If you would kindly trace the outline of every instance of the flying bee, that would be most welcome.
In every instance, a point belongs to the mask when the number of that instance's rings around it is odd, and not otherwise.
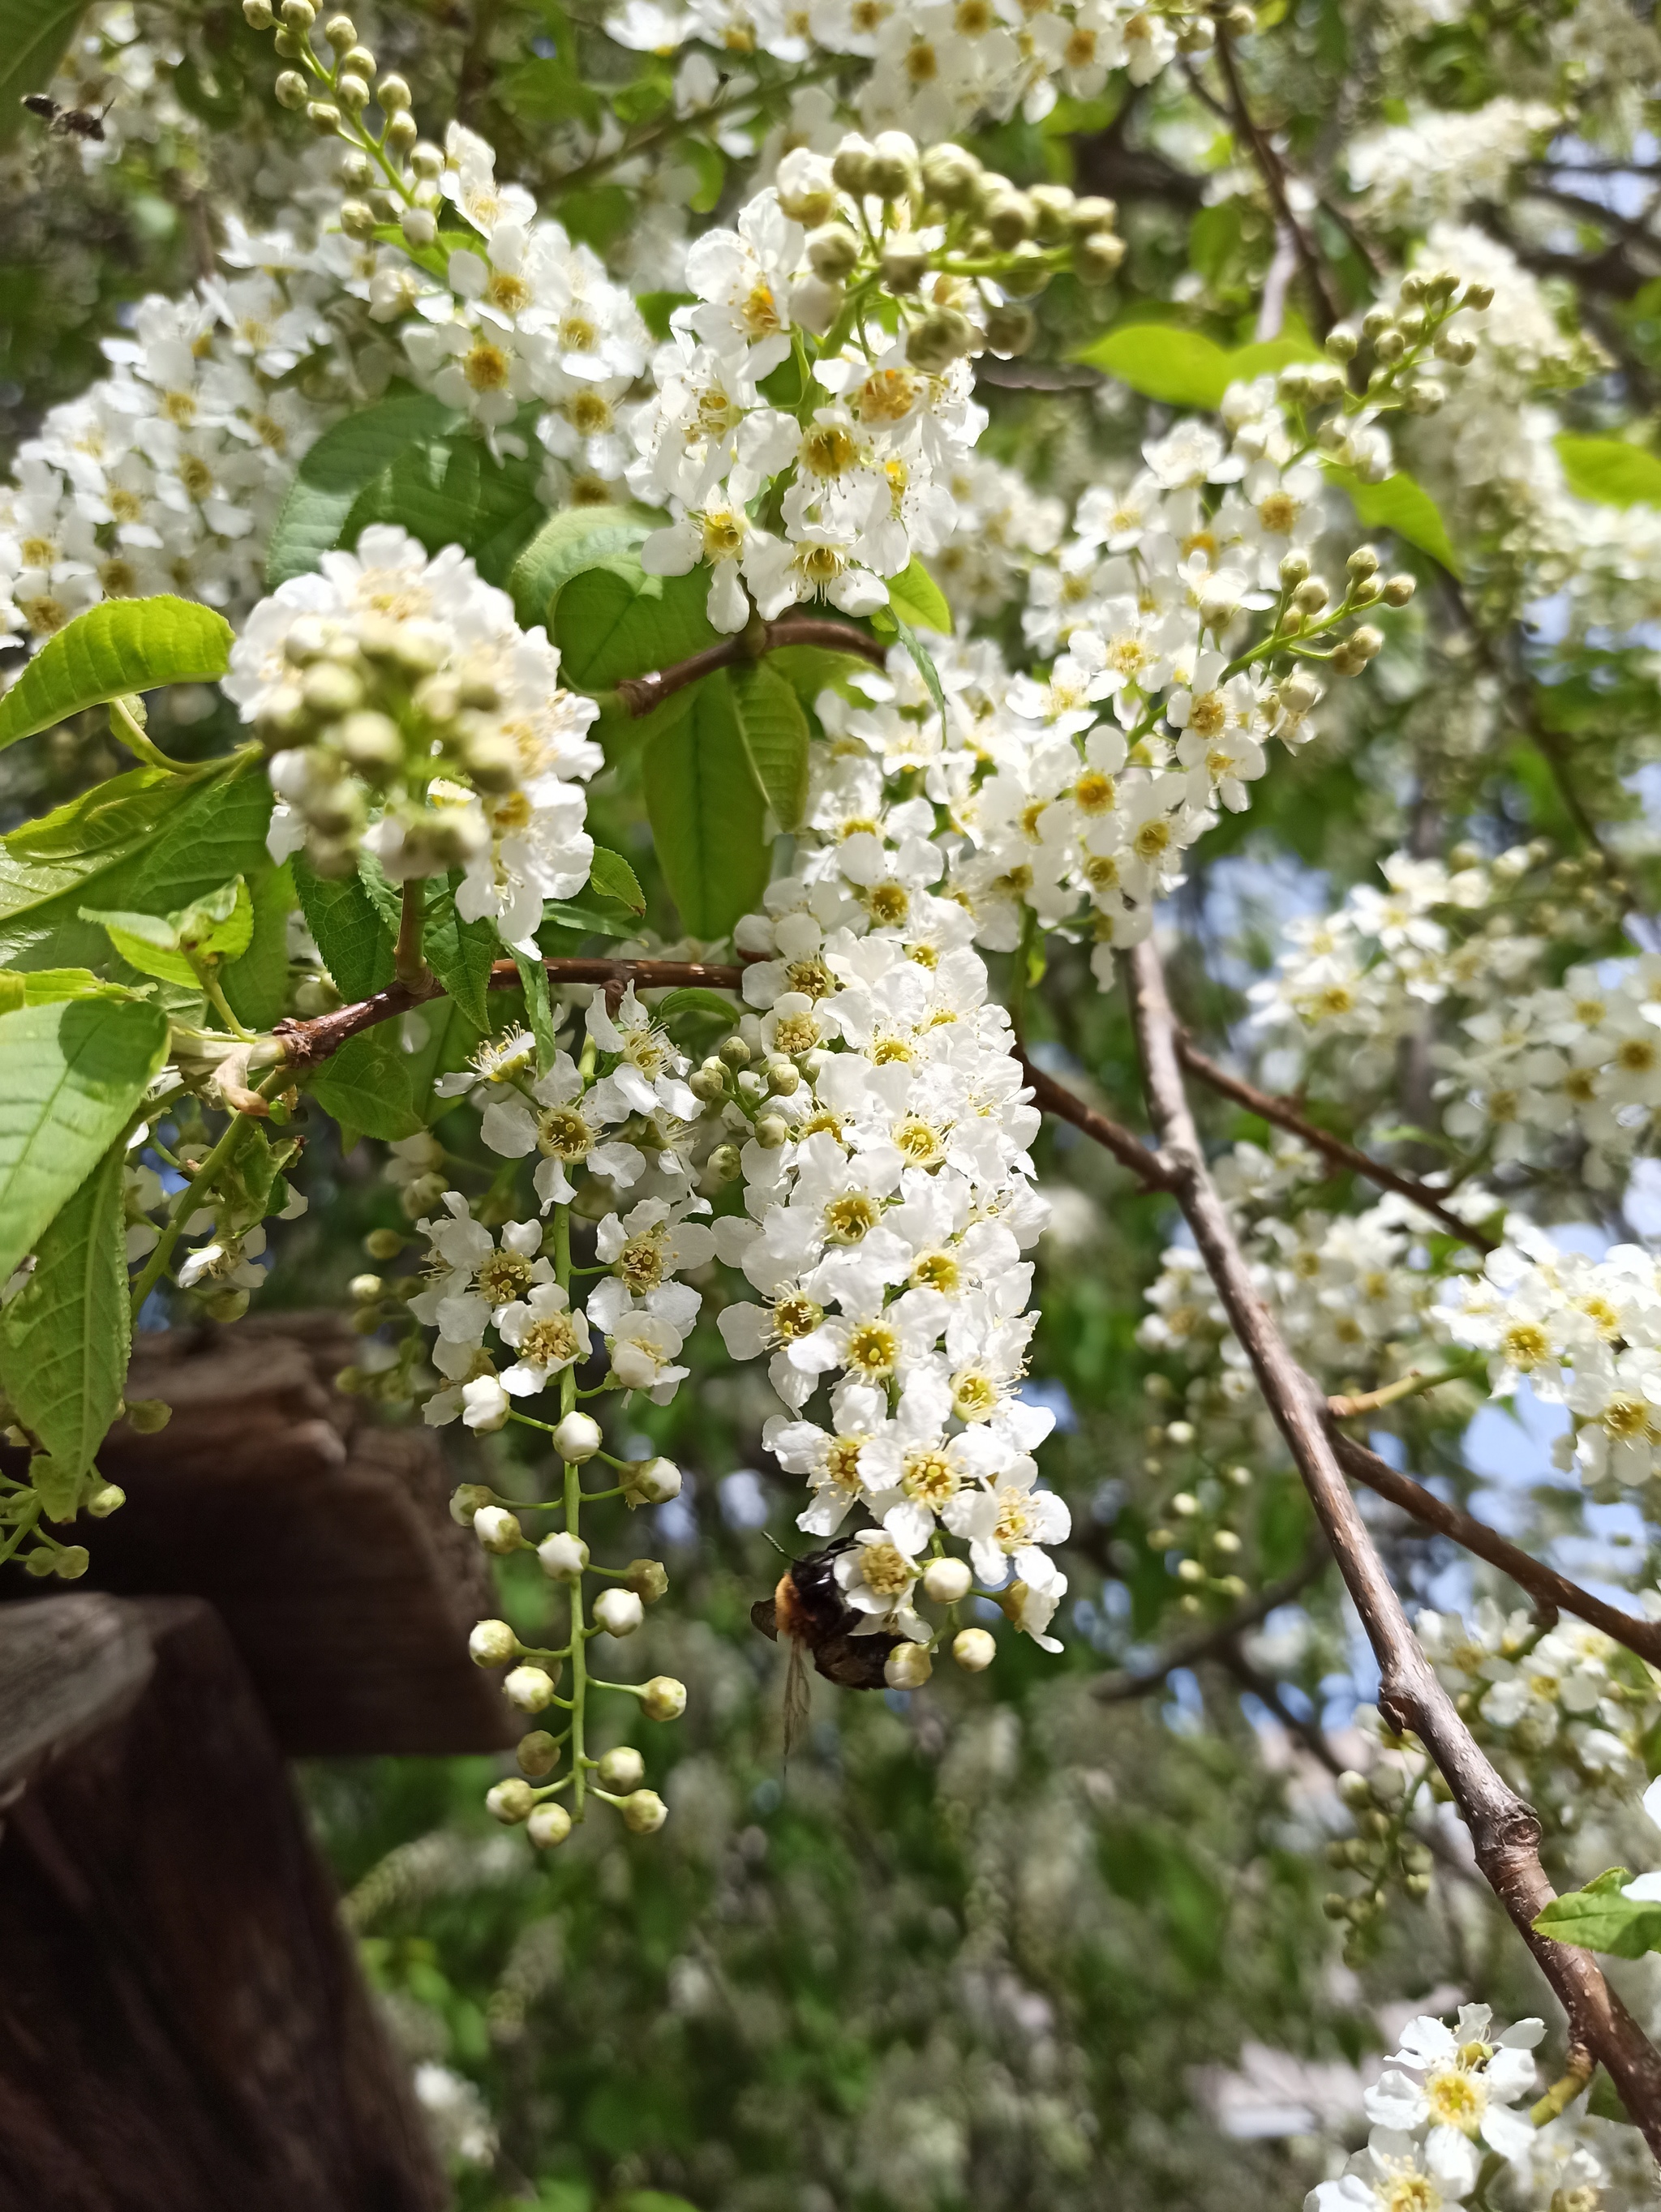
[[[805,1658],[811,1651],[817,1673],[841,1687],[876,1690],[884,1687],[885,1660],[904,1638],[891,1631],[856,1633],[863,1616],[845,1605],[834,1573],[836,1559],[851,1547],[846,1540],[787,1564],[771,1597],[759,1601],[751,1607],[752,1626],[770,1638],[788,1638],[791,1647],[784,1704],[784,1751],[787,1758],[799,1739],[810,1711]]]
[[[32,94],[22,96],[21,103],[27,111],[46,122],[50,136],[73,136],[100,143],[106,137],[102,119],[108,112],[113,99],[95,112],[82,108],[64,108],[45,94]]]

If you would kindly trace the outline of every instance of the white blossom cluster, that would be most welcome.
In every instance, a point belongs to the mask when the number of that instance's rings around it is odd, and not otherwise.
[[[1451,2027],[1443,2020],[1424,2014],[1409,2021],[1386,2071],[1364,2100],[1373,2124],[1367,2145],[1349,2160],[1340,2178],[1318,2184],[1305,2200],[1307,2212],[1439,2212],[1462,2204],[1475,2192],[1486,2154],[1531,2163],[1536,2131],[1518,2100],[1532,2094],[1537,2068],[1531,2054],[1546,2033],[1542,2021],[1529,2018],[1496,2033],[1488,2006],[1462,2005]]]
[[[844,58],[855,67],[867,64],[849,96],[863,129],[905,131],[925,141],[952,137],[983,118],[1042,120],[1062,97],[1094,100],[1120,70],[1136,86],[1149,84],[1176,59],[1183,27],[1203,46],[1211,25],[1184,9],[1109,4],[1109,0],[1050,0],[1014,9],[935,0],[916,8],[892,0],[814,0],[806,8],[788,8],[775,0],[625,0],[605,17],[608,33],[622,46],[659,53],[690,45],[708,49],[728,67],[757,52],[789,67]]]
[[[235,645],[224,688],[271,749],[270,775],[278,796],[267,843],[277,860],[304,846],[326,873],[350,868],[356,836],[393,883],[463,869],[456,909],[465,921],[493,916],[506,943],[532,943],[545,899],[569,897],[587,880],[593,856],[581,783],[601,765],[601,751],[585,734],[599,712],[595,702],[558,687],[559,655],[540,627],[522,632],[506,594],[484,583],[456,546],[431,557],[400,528],[377,525],[362,532],[356,551],[324,554],[319,570],[290,579],[253,609]]]
[[[1544,102],[1500,97],[1469,112],[1425,108],[1402,123],[1363,134],[1351,142],[1346,157],[1352,190],[1365,196],[1370,216],[1392,229],[1423,229],[1433,221],[1455,216],[1475,201],[1504,201],[1515,168],[1536,153],[1559,120],[1558,111]]]
[[[1570,1618],[1547,1630],[1525,1609],[1506,1613],[1490,1599],[1482,1599],[1467,1620],[1458,1614],[1421,1611],[1415,1630],[1444,1685],[1457,1699],[1488,1749],[1511,1769],[1532,1801],[1573,1826],[1588,1790],[1625,1795],[1646,1772],[1644,1741],[1661,1714],[1661,1679],[1646,1664],[1601,1632]]]
[[[800,1525],[828,1537],[855,1507],[871,1516],[836,1568],[850,1607],[925,1651],[936,1638],[916,1610],[917,1590],[949,1606],[969,1594],[970,1565],[943,1555],[946,1534],[966,1543],[977,1583],[1047,1649],[1059,1648],[1045,1632],[1067,1583],[1044,1549],[1068,1534],[1067,1507],[1039,1484],[1032,1455],[1054,1419],[1019,1395],[1035,1315],[1026,1309],[1032,1267],[1021,1256],[1043,1225],[1025,1148],[1036,1132],[1004,1010],[991,1002],[967,915],[934,890],[944,870],[926,799],[885,807],[876,765],[847,756],[823,769],[813,819],[841,827],[812,843],[737,935],[746,955],[745,1042],[772,1067],[789,1067],[740,1152],[745,1211],[715,1222],[717,1250],[761,1295],[719,1316],[727,1349],[738,1359],[767,1356],[770,1378],[789,1412],[768,1422],[764,1439],[787,1470],[807,1476],[812,1495]],[[990,1639],[969,1629],[953,1644],[961,1664],[986,1664]],[[927,1661],[895,1653],[890,1678],[908,1685],[927,1674]],[[828,1413],[812,1419],[809,1401],[826,1384]]]
[[[1591,1496],[1610,1500],[1652,1483],[1661,1468],[1661,1270],[1653,1256],[1640,1245],[1615,1245],[1599,1260],[1560,1247],[1534,1225],[1513,1216],[1507,1221],[1506,1242],[1487,1259],[1482,1275],[1451,1285],[1434,1316],[1452,1340],[1487,1353],[1492,1395],[1509,1398],[1523,1380],[1542,1402],[1567,1405],[1574,1426],[1554,1444],[1554,1457],[1562,1468],[1575,1468]]]

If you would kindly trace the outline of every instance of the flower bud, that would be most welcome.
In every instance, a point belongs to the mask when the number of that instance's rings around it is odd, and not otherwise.
[[[614,1792],[625,1794],[638,1790],[643,1780],[645,1770],[644,1762],[639,1752],[631,1746],[618,1747],[602,1757],[598,1765],[597,1776],[601,1787]]]
[[[1007,304],[989,309],[986,317],[986,336],[989,349],[999,357],[1013,358],[1029,350],[1037,335],[1037,322],[1031,313],[1024,307]]]
[[[555,1800],[538,1803],[530,1814],[526,1825],[527,1834],[533,1845],[539,1849],[550,1849],[563,1844],[569,1836],[572,1827],[571,1817],[564,1807]]]
[[[788,1124],[779,1115],[764,1115],[758,1118],[754,1126],[755,1140],[764,1152],[779,1151],[789,1140],[790,1132]]]
[[[204,1310],[213,1321],[228,1324],[240,1319],[246,1313],[250,1302],[250,1294],[246,1290],[225,1288],[206,1297],[204,1302]]]
[[[282,0],[280,13],[284,27],[298,33],[308,33],[315,21],[315,9],[311,0]]]
[[[947,142],[931,146],[922,155],[921,178],[928,195],[944,207],[955,210],[967,206],[977,194],[983,172],[977,158],[959,145]]]
[[[687,1701],[686,1686],[676,1678],[660,1675],[650,1679],[644,1686],[640,1704],[646,1717],[655,1721],[669,1721],[679,1718],[684,1714]]]
[[[1340,326],[1329,331],[1324,342],[1324,350],[1331,360],[1341,363],[1353,360],[1359,350],[1360,338],[1354,331]]]
[[[1071,189],[1062,184],[1042,184],[1030,188],[1027,196],[1035,215],[1035,235],[1043,243],[1052,245],[1062,243],[1072,233],[1072,220],[1076,201]]]
[[[406,245],[419,251],[431,246],[437,236],[437,221],[431,210],[420,208],[411,208],[404,211],[401,219],[401,229]]]
[[[1372,1804],[1372,1790],[1367,1778],[1354,1770],[1346,1770],[1338,1776],[1335,1787],[1341,1801],[1352,1810],[1366,1809]]]
[[[172,1417],[172,1407],[158,1398],[128,1401],[125,1417],[128,1425],[136,1434],[147,1435],[157,1433],[166,1428]]]
[[[504,1556],[521,1547],[525,1540],[521,1524],[513,1512],[501,1506],[490,1505],[477,1509],[472,1520],[473,1533],[484,1549],[494,1554]]]
[[[368,1257],[385,1263],[396,1257],[404,1249],[406,1240],[399,1231],[389,1227],[371,1231],[363,1239],[363,1248]]]
[[[845,278],[856,264],[860,257],[860,242],[855,232],[844,223],[834,222],[824,225],[810,234],[806,245],[809,264],[819,276],[833,283]]]
[[[851,134],[842,141],[832,158],[831,169],[834,180],[840,188],[857,197],[862,197],[870,188],[870,167],[873,150],[869,143],[857,134]]]
[[[357,44],[357,29],[351,18],[342,12],[330,16],[324,27],[324,36],[329,46],[338,52],[343,54]]]
[[[1494,306],[1494,289],[1488,283],[1473,282],[1465,286],[1460,305],[1480,313]]]
[[[107,1517],[125,1504],[125,1491],[116,1484],[104,1483],[94,1490],[84,1509],[91,1517],[100,1520]]]
[[[385,136],[386,143],[396,153],[405,153],[418,139],[418,129],[411,114],[401,111],[387,118]]]
[[[697,1099],[706,1105],[725,1098],[727,1087],[724,1071],[706,1065],[694,1071],[689,1080],[689,1087]]]
[[[910,363],[929,374],[945,370],[953,362],[967,354],[975,342],[976,333],[967,317],[956,309],[935,307],[909,331],[907,350]]]
[[[540,1666],[526,1664],[514,1667],[502,1680],[503,1692],[518,1709],[527,1713],[540,1712],[551,1702],[557,1687],[556,1678]]]
[[[524,1821],[534,1808],[536,1801],[529,1784],[518,1778],[511,1778],[496,1784],[486,1795],[486,1805],[492,1815],[504,1825],[515,1825]]]
[[[646,1558],[638,1558],[630,1562],[625,1572],[624,1587],[630,1590],[646,1605],[654,1603],[666,1595],[669,1587],[667,1572],[662,1563]]]
[[[1324,610],[1329,597],[1329,587],[1321,577],[1311,575],[1299,585],[1293,594],[1293,605],[1302,613],[1311,616],[1317,615]]]
[[[635,1791],[624,1800],[620,1808],[625,1826],[633,1832],[638,1834],[651,1834],[661,1828],[667,1818],[667,1807],[655,1791],[642,1789]]]
[[[306,108],[307,119],[319,137],[330,137],[340,129],[342,119],[341,109],[336,105],[328,101],[312,100],[307,102]]]
[[[1035,299],[1048,288],[1053,273],[1043,247],[1029,240],[1021,242],[1013,250],[1009,264],[997,281],[1005,293],[1014,300]]]
[[[887,247],[881,256],[880,276],[883,288],[893,295],[908,295],[917,292],[928,267],[928,256],[926,251],[897,244]],[[831,272],[839,276],[847,271]]]
[[[748,1066],[752,1055],[750,1047],[741,1036],[734,1035],[727,1037],[719,1048],[719,1058],[728,1066],[735,1069],[741,1069]]]
[[[966,1595],[971,1585],[972,1577],[969,1565],[960,1559],[946,1557],[932,1560],[923,1572],[922,1586],[925,1595],[934,1602],[947,1605],[958,1603]]]
[[[621,1587],[603,1590],[594,1602],[593,1618],[596,1626],[604,1632],[616,1638],[625,1637],[636,1632],[642,1623],[644,1609],[640,1597],[631,1590]]]
[[[907,134],[897,131],[880,132],[873,144],[867,174],[867,190],[880,196],[885,202],[893,202],[914,193],[921,183],[916,144]]]
[[[242,0],[242,11],[246,21],[251,28],[262,32],[271,29],[275,21],[275,15],[269,0]]]
[[[411,107],[412,95],[408,83],[400,75],[388,74],[381,78],[376,88],[376,99],[385,115],[388,117]]]
[[[563,1531],[549,1535],[538,1547],[538,1557],[545,1572],[553,1580],[570,1583],[577,1582],[589,1564],[589,1548],[586,1542]]]
[[[1074,268],[1080,281],[1089,285],[1108,283],[1121,266],[1126,250],[1123,240],[1112,232],[1103,229],[1079,240],[1074,250]]]
[[[306,105],[308,90],[306,78],[298,71],[284,70],[277,76],[273,88],[278,104],[291,111],[296,111]]]
[[[560,1744],[547,1729],[538,1729],[526,1734],[518,1743],[516,1755],[522,1773],[533,1780],[540,1780],[555,1769],[559,1761]]]
[[[334,88],[335,96],[340,106],[349,113],[358,114],[368,102],[370,88],[366,81],[354,72],[342,70],[337,77]]]
[[[485,1620],[476,1624],[469,1637],[469,1653],[474,1662],[482,1668],[503,1667],[516,1656],[519,1648],[517,1637],[508,1623],[499,1620]]]
[[[603,1435],[598,1421],[586,1413],[574,1412],[564,1416],[554,1430],[552,1441],[555,1452],[568,1464],[581,1464],[591,1459],[601,1448]]]
[[[63,1547],[53,1557],[53,1571],[58,1578],[66,1581],[76,1580],[84,1575],[89,1565],[89,1553],[84,1547],[75,1545]]]
[[[953,1658],[960,1668],[971,1673],[984,1671],[992,1662],[996,1654],[995,1638],[983,1628],[971,1627],[961,1631],[954,1639],[952,1647]]]
[[[450,1516],[459,1526],[471,1527],[478,1510],[495,1504],[495,1493],[488,1486],[468,1483],[457,1486],[449,1502]]]
[[[52,1551],[43,1548],[27,1554],[22,1562],[25,1572],[33,1578],[42,1579],[55,1573],[57,1554]]]
[[[920,1687],[930,1678],[933,1669],[932,1656],[925,1646],[907,1641],[900,1644],[888,1655],[884,1669],[885,1681],[890,1688],[908,1691]]]
[[[776,1095],[788,1096],[794,1094],[800,1084],[800,1073],[794,1062],[784,1054],[774,1054],[766,1060],[764,1072],[769,1089]]]
[[[1410,574],[1404,572],[1391,575],[1385,582],[1382,589],[1382,596],[1385,603],[1393,608],[1402,608],[1412,599],[1416,587],[1415,579]]]
[[[667,1458],[659,1457],[652,1460],[626,1462],[619,1470],[619,1480],[626,1504],[633,1510],[643,1505],[660,1505],[680,1495],[683,1477],[678,1466]]]
[[[1375,550],[1368,544],[1355,549],[1348,558],[1347,567],[1350,574],[1356,577],[1367,576],[1376,574],[1380,565],[1379,558]]]
[[[727,1143],[715,1147],[711,1152],[706,1164],[706,1182],[709,1188],[717,1188],[734,1179],[741,1171],[741,1156],[736,1146]]]

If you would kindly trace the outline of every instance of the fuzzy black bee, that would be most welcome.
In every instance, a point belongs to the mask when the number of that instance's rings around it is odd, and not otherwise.
[[[792,1561],[782,1574],[772,1596],[757,1601],[751,1608],[752,1626],[770,1638],[786,1636],[792,1644],[784,1709],[784,1748],[787,1757],[798,1740],[809,1712],[805,1656],[811,1651],[816,1672],[841,1687],[859,1689],[883,1688],[887,1656],[904,1639],[889,1630],[856,1633],[862,1616],[844,1604],[834,1572],[836,1559],[851,1547],[846,1540]]]
[[[109,104],[96,112],[79,108],[66,109],[44,94],[32,94],[22,96],[22,106],[47,123],[51,136],[74,136],[101,143],[106,137],[102,119],[109,111]]]

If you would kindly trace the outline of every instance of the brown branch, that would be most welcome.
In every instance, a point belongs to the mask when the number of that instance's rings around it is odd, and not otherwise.
[[[1266,1121],[1296,1135],[1333,1160],[1382,1188],[1406,1197],[1462,1242],[1484,1251],[1497,1249],[1500,1242],[1454,1214],[1429,1187],[1380,1163],[1343,1139],[1307,1121],[1286,1103],[1230,1073],[1194,1046],[1185,1034],[1178,1033],[1177,1049],[1185,1066],[1210,1087]]]
[[[1332,1442],[1343,1472],[1398,1507],[1428,1528],[1446,1536],[1506,1575],[1540,1605],[1571,1613],[1621,1644],[1652,1666],[1661,1668],[1661,1624],[1628,1614],[1602,1601],[1501,1537],[1496,1531],[1459,1508],[1449,1504],[1354,1438],[1335,1431]]]
[[[746,629],[667,668],[619,682],[616,688],[618,697],[634,720],[648,714],[664,699],[716,670],[757,659],[766,653],[792,646],[809,646],[858,655],[879,666],[885,666],[887,647],[873,636],[849,624],[818,617],[789,617],[769,623],[752,623]]]
[[[417,988],[396,983],[370,998],[310,1019],[286,1018],[276,1024],[271,1035],[283,1048],[283,1065],[299,1073],[313,1068],[336,1054],[352,1036],[444,994],[443,987],[430,975]],[[743,973],[741,965],[649,959],[551,957],[543,962],[551,984],[636,985],[642,988],[692,987],[733,991],[739,988]],[[518,967],[512,959],[494,963],[488,980],[490,989],[516,988],[520,981]]]
[[[1038,1107],[1069,1122],[1114,1155],[1148,1189],[1169,1190],[1174,1187],[1165,1164],[1141,1140],[1047,1075],[1018,1049],[1016,1054]]]
[[[1540,1936],[1532,1923],[1555,1895],[1539,1859],[1540,1823],[1535,1811],[1511,1790],[1478,1747],[1421,1648],[1348,1489],[1314,1387],[1293,1359],[1254,1285],[1225,1206],[1208,1171],[1183,1087],[1176,1025],[1157,952],[1147,941],[1129,955],[1132,1008],[1149,1103],[1170,1179],[1237,1338],[1248,1354],[1269,1409],[1282,1431],[1374,1652],[1380,1672],[1379,1708],[1393,1729],[1417,1735],[1443,1775],[1469,1832],[1477,1863],[1563,2004],[1573,2035],[1597,2054],[1654,2153],[1661,2157],[1661,2057],[1611,1991],[1589,1952]]]
[[[1302,1563],[1289,1574],[1245,1599],[1223,1620],[1197,1630],[1171,1644],[1149,1668],[1105,1675],[1092,1686],[1092,1695],[1105,1704],[1144,1698],[1159,1688],[1171,1672],[1220,1655],[1243,1633],[1259,1624],[1269,1613],[1293,1599],[1318,1577],[1330,1562],[1331,1555],[1324,1539],[1317,1535],[1311,1541]]]
[[[1246,142],[1279,219],[1290,234],[1299,264],[1312,295],[1316,335],[1323,340],[1339,319],[1339,310],[1331,293],[1325,268],[1313,243],[1291,206],[1286,169],[1270,140],[1253,118],[1228,33],[1220,28],[1215,48],[1237,129]]]

